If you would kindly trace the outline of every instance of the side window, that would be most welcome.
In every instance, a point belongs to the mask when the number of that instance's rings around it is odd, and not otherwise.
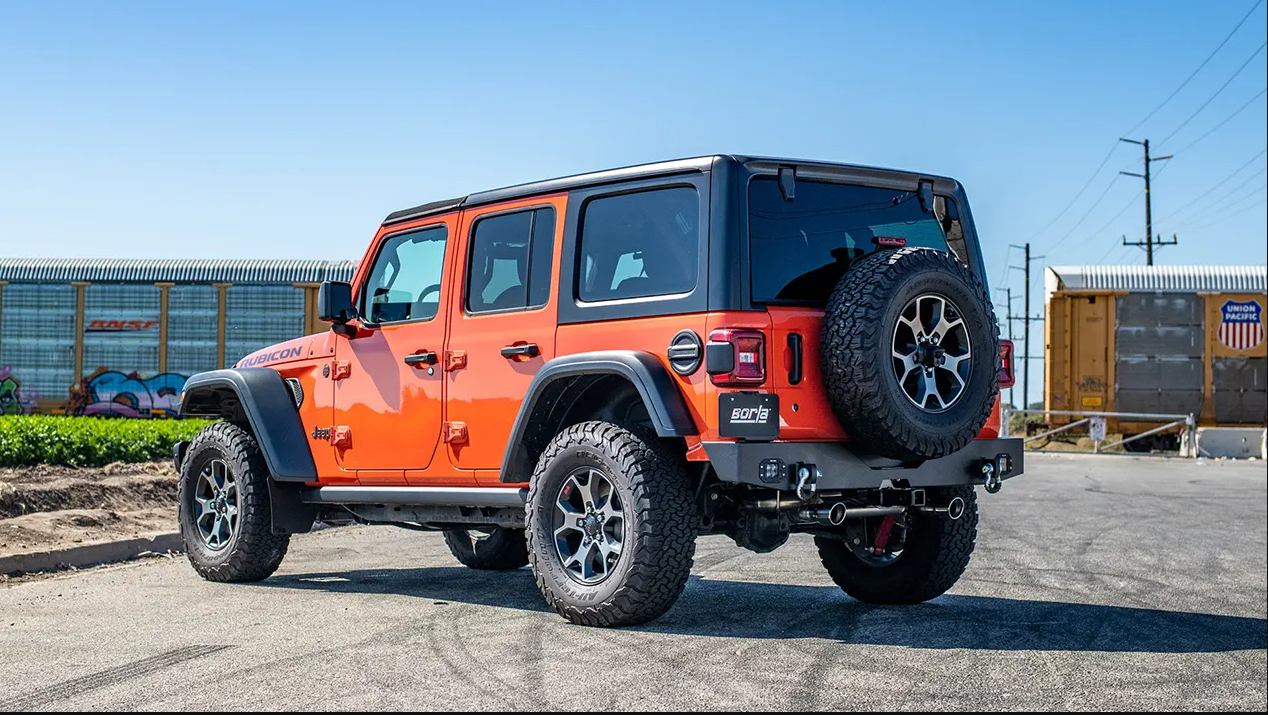
[[[417,231],[393,235],[386,238],[372,269],[363,294],[370,322],[377,323],[411,320],[427,320],[435,317],[438,310],[448,229],[442,225]]]
[[[466,294],[466,307],[469,314],[539,307],[546,304],[550,292],[555,220],[554,208],[542,208],[478,219],[472,233]]]
[[[579,298],[586,302],[687,293],[695,288],[698,264],[699,240],[699,196],[693,187],[676,187],[592,199],[583,209],[580,231],[580,252],[583,269],[577,292]]]

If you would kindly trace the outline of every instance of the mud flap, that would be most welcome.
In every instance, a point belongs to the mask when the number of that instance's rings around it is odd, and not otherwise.
[[[305,503],[301,498],[302,483],[280,483],[270,478],[268,482],[269,488],[272,522],[272,530],[274,534],[310,533],[315,520],[317,509],[316,505]]]

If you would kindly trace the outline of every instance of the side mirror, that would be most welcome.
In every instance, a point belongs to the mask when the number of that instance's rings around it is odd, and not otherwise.
[[[356,316],[355,310],[352,303],[352,290],[350,284],[341,282],[326,281],[321,284],[318,294],[317,307],[318,319],[338,326],[346,324]]]

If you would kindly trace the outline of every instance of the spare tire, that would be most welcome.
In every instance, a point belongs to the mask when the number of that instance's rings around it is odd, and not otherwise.
[[[921,460],[947,456],[964,448],[982,429],[996,402],[1000,364],[998,326],[982,281],[949,253],[925,248],[905,248],[872,253],[852,264],[830,295],[822,325],[820,365],[829,404],[846,433],[867,451],[898,460]]]

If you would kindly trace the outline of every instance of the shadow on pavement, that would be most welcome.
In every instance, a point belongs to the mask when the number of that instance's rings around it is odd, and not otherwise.
[[[1268,649],[1268,619],[1121,607],[975,596],[947,595],[925,604],[899,607],[872,606],[851,600],[836,587],[784,585],[705,579],[693,576],[682,598],[664,618],[632,630],[673,634],[764,639],[823,638],[847,643],[941,649],[1172,653],[1201,653]],[[548,612],[527,568],[511,572],[479,572],[456,566],[278,575],[257,584],[263,587],[311,590],[338,593],[395,594],[432,600]]]

